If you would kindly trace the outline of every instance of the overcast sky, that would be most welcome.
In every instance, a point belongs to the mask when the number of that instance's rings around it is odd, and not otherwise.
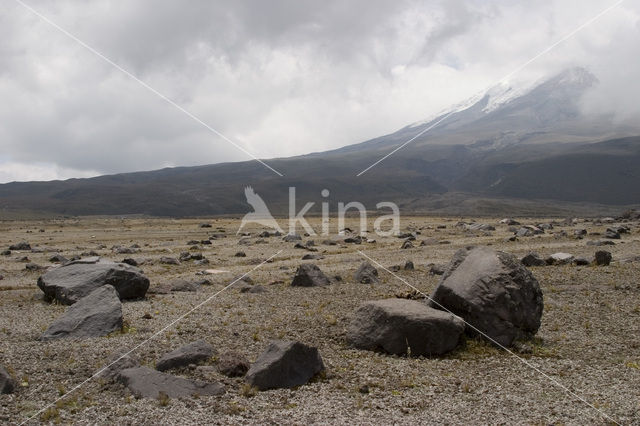
[[[616,1],[593,0],[523,1],[405,1],[401,0],[301,1],[219,1],[109,0],[61,1],[25,0],[33,8],[260,158],[288,156],[335,148],[385,134],[427,117],[487,87]],[[64,178],[251,159],[246,155],[12,0],[0,1],[0,182]],[[628,0],[511,78],[514,85],[576,65],[588,67],[602,82],[589,96],[588,110],[615,113],[622,120],[640,120],[640,1]]]

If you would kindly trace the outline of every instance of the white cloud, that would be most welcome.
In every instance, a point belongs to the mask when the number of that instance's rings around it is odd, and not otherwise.
[[[427,117],[485,88],[612,3],[600,1],[555,0],[543,3],[494,1],[484,2],[442,1],[267,2],[257,1],[188,2],[188,7],[173,1],[118,2],[97,0],[82,3],[33,1],[36,8],[261,158],[287,156],[335,148],[384,134]],[[0,15],[0,152],[20,167],[5,167],[3,180],[41,178],[154,169],[170,165],[192,165],[244,160],[248,157],[16,4]],[[594,113],[614,113],[621,120],[637,120],[640,61],[636,52],[640,28],[640,7],[628,1],[513,77],[528,81],[573,65],[587,65],[603,83],[588,99],[584,110]],[[35,165],[33,174],[19,172],[28,165]]]

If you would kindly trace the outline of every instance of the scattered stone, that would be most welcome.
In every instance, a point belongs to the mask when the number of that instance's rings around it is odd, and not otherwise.
[[[302,260],[319,260],[324,259],[324,256],[316,254],[305,254],[302,258]]]
[[[170,282],[169,287],[171,292],[196,292],[199,290],[199,286],[195,283],[182,279],[177,279]]]
[[[41,271],[47,269],[47,268],[37,264],[33,263],[29,263],[25,265],[25,269],[32,272],[37,271]]]
[[[604,238],[609,239],[621,239],[621,237],[620,233],[616,230],[609,228],[607,228],[606,232],[605,230]]]
[[[246,285],[248,286],[244,286],[240,287],[240,292],[243,293],[248,293],[257,294],[266,292],[266,289],[261,285],[254,285],[256,286]]]
[[[320,269],[317,265],[308,263],[306,263],[299,266],[290,286],[312,287],[317,286],[325,286],[330,284],[330,280]]]
[[[0,394],[9,394],[13,393],[16,387],[16,383],[12,376],[7,372],[3,366],[0,366]]]
[[[591,240],[586,243],[587,246],[598,246],[615,245],[615,242],[610,240]]]
[[[363,240],[364,239],[360,236],[357,236],[353,237],[348,237],[343,240],[345,244],[346,243],[357,244],[361,244]]]
[[[203,340],[201,340],[182,346],[173,351],[170,352],[161,357],[156,364],[156,369],[160,371],[165,371],[171,369],[179,368],[188,366],[190,364],[197,364],[209,360],[214,354],[213,346]]]
[[[533,267],[546,266],[547,264],[545,260],[543,259],[536,253],[531,252],[525,256],[521,259],[521,263],[525,266],[529,267]]]
[[[354,276],[355,281],[359,283],[370,284],[375,284],[379,283],[378,272],[376,268],[372,266],[369,262],[366,261],[360,265]]]
[[[303,385],[325,369],[322,359],[317,349],[299,342],[289,341],[272,341],[267,348],[250,368],[247,373],[245,379],[249,384],[261,390],[280,388],[291,388]]]
[[[444,274],[446,269],[446,265],[442,264],[431,264],[427,266],[430,266],[429,273],[433,275],[442,275]]]
[[[247,256],[245,252],[240,251],[236,253],[235,253],[234,257],[245,257]]]
[[[586,229],[575,229],[573,232],[573,233],[575,237],[580,239],[587,235],[588,233]]]
[[[23,241],[16,244],[11,245],[9,246],[9,250],[16,251],[28,251],[32,249],[30,244],[25,241]]]
[[[500,224],[504,224],[510,226],[520,225],[521,224],[517,221],[513,219],[509,218],[505,218],[500,221]]]
[[[246,374],[250,367],[250,363],[244,355],[236,352],[224,352],[219,358],[217,362],[217,370],[222,374],[229,377],[241,377]]]
[[[600,250],[595,253],[595,257],[594,262],[596,265],[603,266],[607,266],[611,263],[612,259],[612,254],[609,252],[604,250]]]
[[[62,316],[55,320],[41,336],[39,340],[44,341],[61,338],[83,338],[104,336],[123,327],[122,306],[116,290],[112,285],[103,285],[79,300],[69,308]]]
[[[145,367],[138,367],[122,370],[118,376],[118,380],[126,386],[136,397],[153,398],[158,398],[161,392],[171,398],[183,397],[196,395],[200,396],[209,395],[220,395],[224,393],[224,386],[219,383],[210,383],[191,380],[161,372]]]
[[[404,268],[404,270],[413,270],[415,269],[414,264],[411,260],[407,260],[405,263]]]
[[[492,339],[502,345],[508,346],[516,339],[527,338],[536,333],[540,326],[543,309],[543,295],[537,280],[514,256],[485,247],[458,250],[454,256],[431,298],[431,306],[435,308],[442,306],[459,316]],[[467,333],[471,335],[476,334],[474,330],[467,326]]]
[[[199,228],[212,228],[212,225],[208,223],[201,223],[199,226]]]
[[[429,307],[427,304],[412,300],[394,298],[382,300],[366,302],[358,308],[349,326],[347,334],[347,342],[356,348],[370,350],[380,350],[387,353],[396,355],[429,356],[444,354],[454,349],[458,344],[465,328],[464,321],[455,315]]]
[[[324,245],[333,246],[337,245],[337,242],[332,240],[325,240],[320,244]]]
[[[474,224],[466,225],[466,229],[472,231],[495,231],[495,227],[491,225],[487,224],[479,223],[472,223]]]
[[[161,264],[176,265],[180,265],[180,261],[177,259],[172,257],[164,256],[160,258],[159,261]]]
[[[585,266],[590,264],[590,261],[587,259],[582,257],[578,257],[573,259],[572,263],[577,266]]]
[[[40,276],[37,283],[39,288],[44,292],[47,300],[56,300],[61,303],[71,305],[97,288],[106,285],[113,285],[121,299],[136,299],[144,297],[149,287],[149,280],[138,268],[125,264],[99,261],[99,257],[95,263],[89,263],[95,259],[89,259],[71,262],[61,267],[51,270]]]
[[[135,259],[131,258],[127,258],[123,259],[122,263],[127,264],[131,266],[137,267],[139,265],[137,261]]]
[[[414,246],[411,241],[412,240],[406,240],[404,241],[401,247],[401,249],[409,249],[414,248]]]
[[[5,256],[10,256],[12,254],[11,250],[5,250],[1,252],[0,255]]]
[[[68,259],[64,256],[58,253],[49,258],[49,262],[54,263],[61,263],[63,264],[69,262],[69,259]]]
[[[283,236],[283,241],[287,242],[300,241],[302,240],[301,236],[300,236],[296,234],[289,234],[284,237]]]
[[[560,253],[555,253],[546,258],[545,261],[547,265],[563,265],[570,264],[574,260],[574,256],[568,253],[558,252]]]

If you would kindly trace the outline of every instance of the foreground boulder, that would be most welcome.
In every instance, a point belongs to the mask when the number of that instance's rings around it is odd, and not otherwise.
[[[291,388],[305,384],[313,377],[325,369],[322,359],[317,349],[298,342],[290,341],[272,341],[266,350],[251,367],[247,373],[245,379],[249,384],[261,390],[280,388]]]
[[[483,247],[459,250],[454,256],[432,296],[431,306],[435,308],[444,308],[454,313],[498,343],[505,346],[511,345],[515,339],[529,337],[538,331],[543,310],[543,296],[539,284],[532,274],[512,255]],[[476,330],[467,325],[467,332],[471,335],[477,334]]]
[[[398,298],[367,302],[360,306],[350,323],[347,334],[347,342],[358,349],[379,350],[390,354],[401,355],[406,354],[421,356],[441,355],[454,349],[458,344],[465,329],[464,321],[455,315],[429,307],[426,303]]]
[[[156,364],[156,369],[161,371],[188,366],[190,364],[197,364],[205,361],[209,359],[213,356],[214,352],[213,346],[203,340],[200,340],[181,347],[164,355]]]
[[[120,300],[114,287],[110,285],[105,285],[97,289],[67,309],[65,313],[53,322],[39,339],[45,341],[60,338],[83,338],[104,336],[114,331],[121,329],[123,324],[122,308]]]
[[[116,380],[122,370],[132,368],[139,367],[140,363],[139,359],[127,349],[120,349],[110,355],[99,373],[99,377],[103,377],[112,380]]]
[[[291,284],[291,286],[309,287],[320,286],[325,286],[330,284],[330,280],[320,269],[317,265],[311,264],[301,264],[298,268]]]
[[[354,276],[356,282],[360,283],[369,284],[376,284],[379,282],[377,269],[368,262],[365,262],[360,265]]]
[[[0,394],[9,394],[14,392],[16,385],[15,381],[7,371],[0,365]]]
[[[199,381],[195,381],[161,372],[145,367],[139,367],[122,370],[118,376],[118,380],[126,386],[136,397],[153,398],[158,398],[161,393],[171,398],[174,398],[197,395],[201,396],[206,395],[219,395],[224,393],[224,386],[219,383],[210,383]]]
[[[45,294],[45,298],[49,300],[56,300],[62,304],[71,305],[101,286],[110,285],[115,288],[120,299],[135,299],[144,297],[149,287],[149,279],[137,268],[126,264],[97,260],[93,263],[80,260],[49,271],[42,275],[38,280],[38,286]]]

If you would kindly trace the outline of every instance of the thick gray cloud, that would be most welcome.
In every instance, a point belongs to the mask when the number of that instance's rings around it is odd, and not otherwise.
[[[86,2],[33,0],[30,5],[257,156],[266,158],[326,150],[384,134],[437,112],[491,84],[613,2],[564,0],[535,3],[520,1],[411,1],[407,0],[305,1],[118,1],[96,0]],[[5,0],[0,18],[0,150],[0,181],[59,178],[249,159],[244,154],[38,18],[15,1]],[[514,83],[537,79],[571,65],[587,66],[597,75],[602,84],[585,98],[585,112],[614,115],[618,121],[638,120],[640,85],[634,80],[639,73],[640,6],[627,1],[513,77]]]

